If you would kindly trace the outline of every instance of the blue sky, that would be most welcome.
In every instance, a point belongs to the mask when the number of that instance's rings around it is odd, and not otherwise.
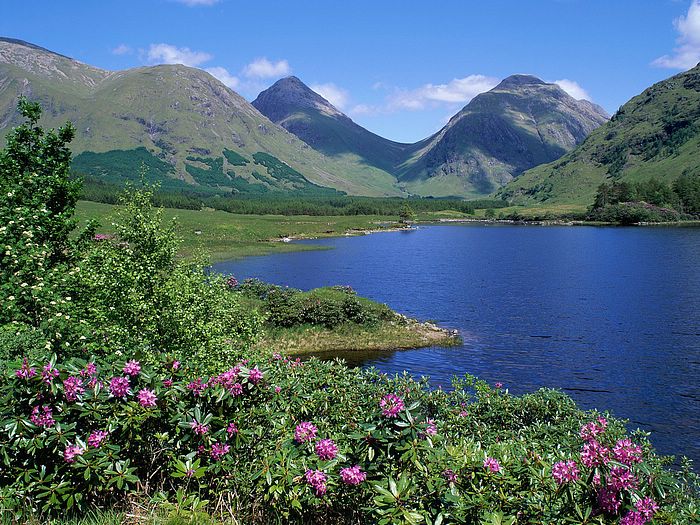
[[[294,74],[326,96],[360,124],[381,135],[400,141],[416,141],[434,132],[473,97],[512,73],[530,73],[548,81],[567,81],[561,85],[579,98],[587,96],[611,113],[646,87],[700,62],[700,0],[436,0],[432,2],[407,0],[355,0],[348,2],[305,0],[256,1],[236,0],[2,0],[0,35],[26,40],[93,65],[113,70],[165,62],[183,63],[209,70],[249,100],[282,76]]]

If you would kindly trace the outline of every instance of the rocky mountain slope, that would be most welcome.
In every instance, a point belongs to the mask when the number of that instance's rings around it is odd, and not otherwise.
[[[700,64],[693,69],[657,83],[629,101],[607,123],[596,130],[577,148],[557,161],[530,170],[500,190],[499,195],[516,203],[570,203],[590,205],[593,201],[598,185],[613,180],[632,182],[656,178],[669,183],[684,173],[700,174]]]

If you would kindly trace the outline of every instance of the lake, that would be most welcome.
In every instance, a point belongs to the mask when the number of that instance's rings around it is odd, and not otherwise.
[[[471,373],[492,383],[501,382],[516,395],[543,387],[559,388],[573,397],[582,408],[598,408],[630,420],[630,426],[652,431],[652,441],[662,454],[684,454],[700,463],[700,227],[575,227],[472,224],[466,225],[422,226],[418,230],[308,241],[334,249],[269,255],[216,264],[214,270],[235,275],[239,280],[250,277],[303,289],[336,284],[351,285],[359,294],[385,303],[401,313],[459,330],[465,342],[458,348],[435,348],[374,354],[344,356],[352,365],[375,366],[388,374],[404,371],[430,376],[433,384],[449,385],[451,376]]]

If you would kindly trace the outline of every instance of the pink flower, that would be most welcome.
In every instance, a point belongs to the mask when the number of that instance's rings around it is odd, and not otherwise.
[[[97,373],[97,368],[94,362],[89,362],[80,372],[81,377],[92,377],[96,375]]]
[[[437,426],[434,420],[429,418],[425,421],[427,426],[425,432],[428,435],[433,436],[437,434]]]
[[[181,365],[180,361],[176,360],[172,362],[171,368],[173,371],[177,371],[180,367]]]
[[[275,386],[274,389],[275,393],[279,394],[281,391],[281,387],[279,386]]]
[[[125,377],[121,377],[117,376],[110,379],[109,390],[112,395],[117,398],[124,398],[128,395],[130,386],[129,379]]]
[[[552,468],[552,475],[558,485],[561,485],[569,482],[576,481],[579,477],[579,471],[576,462],[572,460],[568,460],[566,461],[561,461],[554,464]]]
[[[59,376],[59,371],[52,366],[51,363],[47,363],[43,368],[42,375],[42,381],[47,384],[51,384],[54,378]]]
[[[613,448],[613,454],[616,461],[629,466],[634,463],[638,463],[642,461],[642,448],[635,444],[629,439],[620,439]]]
[[[318,470],[314,470],[308,469],[305,474],[305,478],[308,484],[312,486],[315,491],[317,496],[322,496],[326,493],[327,489],[326,483],[327,481],[327,477],[325,473]]]
[[[206,389],[208,385],[199,378],[191,382],[185,387],[192,392],[195,397],[199,397]]]
[[[646,525],[648,520],[640,513],[636,511],[630,511],[626,514],[620,520],[619,525]]]
[[[239,430],[237,426],[234,422],[230,422],[227,427],[226,430],[227,434],[230,436],[239,432]]]
[[[645,498],[638,500],[635,504],[636,509],[648,520],[651,520],[656,512],[659,508],[658,504],[654,500],[649,497],[645,497]]]
[[[502,468],[499,462],[495,459],[487,456],[483,463],[484,468],[488,469],[491,473],[496,473],[501,472]]]
[[[602,465],[607,463],[609,459],[609,450],[596,441],[592,440],[583,445],[581,453],[581,461],[586,467],[590,468]]]
[[[123,372],[128,375],[133,377],[138,375],[141,371],[141,367],[139,362],[135,360],[131,360],[126,362],[123,368]]]
[[[185,472],[185,476],[189,478],[193,477],[195,473],[195,470],[193,469],[189,469]]]
[[[462,410],[458,415],[463,418],[468,416],[468,412],[464,410]]]
[[[334,441],[330,439],[321,439],[316,442],[315,449],[316,453],[321,460],[331,460],[335,458],[338,452],[338,448]]]
[[[604,433],[607,427],[607,421],[604,417],[599,417],[596,421],[590,422],[583,425],[580,430],[580,437],[585,441],[592,441],[596,439],[598,435]]]
[[[28,360],[25,356],[21,368],[15,371],[16,377],[24,379],[28,379],[32,377],[36,376],[36,370],[32,367],[29,366]]]
[[[82,455],[85,451],[84,449],[76,445],[68,445],[65,449],[63,455],[66,463],[74,463],[76,456]]]
[[[263,375],[262,371],[259,370],[257,366],[252,369],[250,369],[248,379],[251,383],[256,384],[262,380],[263,379]]]
[[[166,379],[162,381],[163,386],[167,388],[170,388],[173,384],[173,380],[171,379]]]
[[[283,356],[279,353],[275,353],[272,355],[272,359],[275,360],[282,360],[283,358]]]
[[[457,474],[451,469],[447,469],[443,471],[442,475],[445,480],[449,483],[456,483],[457,481]]]
[[[206,434],[209,430],[209,429],[208,425],[203,424],[199,422],[195,419],[194,418],[190,424],[190,426],[193,430],[195,434],[202,435]]]
[[[608,487],[601,487],[598,489],[597,498],[598,506],[603,510],[611,514],[615,514],[618,512],[621,502],[618,492],[612,488]]]
[[[230,448],[229,444],[219,443],[217,442],[212,445],[211,454],[212,460],[213,458],[216,462],[229,452]]]
[[[156,406],[157,397],[154,391],[149,389],[143,388],[138,393],[138,401],[141,406],[147,408]]]
[[[393,418],[397,417],[400,412],[405,409],[404,401],[397,395],[392,393],[384,396],[380,402],[380,407],[382,410],[382,415],[388,418]]]
[[[343,483],[350,485],[358,485],[366,480],[367,474],[361,470],[360,465],[356,465],[351,467],[347,467],[340,470],[340,476]]]
[[[30,419],[33,424],[37,426],[48,428],[52,427],[56,423],[52,415],[52,407],[44,405],[40,407],[36,405],[33,409],[31,414]]]
[[[108,432],[99,430],[91,433],[87,440],[88,446],[95,448],[100,448],[101,444],[108,438]]]
[[[231,388],[228,388],[228,392],[233,396],[235,397],[240,396],[243,392],[243,388],[241,384],[239,383],[234,383],[234,384],[229,387]]]
[[[637,487],[637,480],[633,473],[624,467],[613,467],[610,472],[608,483],[610,487],[617,491],[624,490],[630,490]]]
[[[314,440],[318,431],[317,427],[310,422],[302,422],[296,426],[294,435],[295,439],[298,443],[302,443]]]
[[[78,395],[81,395],[84,391],[82,380],[78,377],[74,376],[70,376],[63,381],[63,386],[65,399],[69,402],[73,402],[77,399]]]
[[[503,383],[499,382],[496,382],[494,385],[496,389],[501,389],[503,387]]]

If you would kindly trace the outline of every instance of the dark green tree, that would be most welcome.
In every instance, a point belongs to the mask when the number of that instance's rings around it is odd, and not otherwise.
[[[407,224],[414,220],[415,216],[414,212],[408,202],[404,201],[401,208],[399,215],[399,222],[402,224]]]

